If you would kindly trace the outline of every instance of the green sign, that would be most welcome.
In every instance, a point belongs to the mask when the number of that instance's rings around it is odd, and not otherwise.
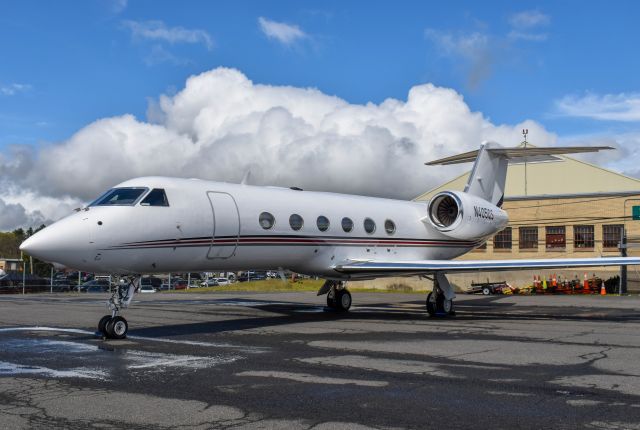
[[[633,206],[632,209],[632,219],[635,220],[640,220],[640,206]]]

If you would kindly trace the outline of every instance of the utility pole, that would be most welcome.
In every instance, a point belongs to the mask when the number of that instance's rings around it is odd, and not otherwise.
[[[627,265],[621,266],[621,271],[619,291],[620,296],[627,293]],[[621,244],[620,249],[622,257],[627,257],[627,242],[626,231],[623,225],[621,235]]]
[[[527,158],[525,155],[524,162],[524,186],[525,196],[527,196],[528,195],[527,190]],[[522,132],[524,139],[523,144],[524,142],[524,148],[526,151],[528,142],[527,141],[528,129],[523,129]]]
[[[22,291],[23,296],[25,293],[26,275],[26,263],[24,259],[23,260],[23,274]]]

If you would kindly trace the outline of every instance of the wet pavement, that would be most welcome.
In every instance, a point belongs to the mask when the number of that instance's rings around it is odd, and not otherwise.
[[[543,428],[640,429],[640,297],[538,297],[458,296],[456,318],[434,319],[425,316],[422,295],[355,293],[352,312],[345,314],[328,311],[321,306],[324,299],[312,293],[158,294],[136,296],[133,307],[125,312],[130,328],[128,339],[108,342],[94,336],[96,322],[104,313],[105,296],[64,294],[50,295],[0,296],[0,428],[253,428],[349,429],[372,428]]]

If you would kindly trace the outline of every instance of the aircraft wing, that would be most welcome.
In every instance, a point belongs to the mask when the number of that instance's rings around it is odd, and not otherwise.
[[[387,276],[424,274],[440,272],[447,273],[457,273],[487,271],[503,271],[561,268],[640,265],[640,257],[603,257],[601,258],[580,258],[546,259],[493,260],[423,260],[407,261],[373,260],[351,260],[335,266],[335,270],[343,274]]]

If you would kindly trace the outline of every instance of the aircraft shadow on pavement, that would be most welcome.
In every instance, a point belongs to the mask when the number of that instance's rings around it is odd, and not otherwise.
[[[534,319],[550,319],[560,321],[594,321],[611,322],[640,320],[640,316],[631,310],[567,307],[518,306],[512,303],[498,303],[495,297],[485,297],[473,300],[459,300],[456,317],[429,317],[424,308],[424,302],[414,300],[397,303],[368,303],[353,307],[353,312],[341,312],[306,304],[262,301],[256,305],[254,300],[251,308],[274,313],[268,316],[253,316],[241,315],[227,307],[220,310],[220,315],[240,317],[215,321],[210,321],[151,327],[130,330],[132,335],[152,337],[175,336],[185,336],[201,334],[212,334],[296,324],[301,323],[330,321],[366,320],[386,322],[401,321],[428,321],[434,324],[456,321],[463,322],[512,321],[528,321]],[[238,299],[237,306],[242,307],[244,302]]]

